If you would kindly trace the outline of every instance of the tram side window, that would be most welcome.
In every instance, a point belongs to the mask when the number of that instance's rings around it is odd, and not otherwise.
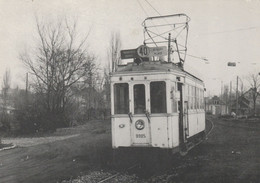
[[[201,88],[200,91],[200,109],[203,109],[203,92]]]
[[[196,101],[196,109],[199,109],[199,91],[197,87],[195,87],[195,91]]]
[[[172,112],[175,113],[177,112],[177,100],[175,94],[175,88],[176,87],[172,86],[171,93],[171,98]]]
[[[150,85],[150,89],[151,107],[151,113],[166,113],[166,83],[162,81],[158,81],[160,82],[151,82]]]
[[[188,99],[189,96],[188,87],[189,89],[188,85],[185,85],[185,101],[189,101],[189,97]],[[188,102],[187,108],[189,109],[189,105],[190,105]]]
[[[189,89],[190,93],[190,108],[193,109],[194,105],[193,106],[194,102],[194,96],[193,98],[194,93],[193,90],[193,86],[190,86],[190,91]]]
[[[134,113],[137,114],[144,114],[145,112],[145,85],[141,84],[136,84],[138,85],[134,85]]]
[[[192,86],[188,85],[188,103],[189,109],[192,109],[192,100],[191,91],[191,87]]]
[[[202,88],[201,92],[202,90],[202,109],[204,109],[204,92]]]
[[[193,109],[196,109],[196,95],[195,88],[196,87],[192,86],[192,90],[193,94],[192,93],[193,101]]]
[[[203,109],[201,108],[202,104],[201,106],[202,102],[201,100],[202,100],[201,94],[201,90],[202,89],[198,88],[199,96],[199,109]]]
[[[114,85],[114,108],[115,114],[128,114],[129,112],[129,87],[127,83],[118,83]]]

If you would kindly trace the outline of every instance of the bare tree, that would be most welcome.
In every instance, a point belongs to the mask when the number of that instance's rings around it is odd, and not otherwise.
[[[103,74],[103,88],[105,96],[105,107],[109,109],[110,107],[110,85],[110,73],[116,71],[119,64],[121,64],[120,49],[121,51],[121,42],[120,33],[116,32],[112,32],[111,35],[109,44],[109,48],[107,49],[108,61],[108,62],[104,69]]]
[[[260,75],[259,75],[260,73],[254,73],[256,74],[251,74],[248,76],[248,80],[252,90],[253,107],[254,116],[256,113],[256,102],[260,92],[259,89],[260,91]]]
[[[120,57],[121,43],[120,33],[113,32],[111,33],[110,44],[108,50],[108,56],[109,60],[108,67],[110,72],[115,72],[117,69],[118,63],[119,65],[121,61]]]
[[[2,113],[1,117],[1,121],[5,129],[10,130],[10,126],[9,122],[10,123],[8,119],[7,109],[9,105],[9,92],[11,84],[11,79],[10,70],[8,69],[7,68],[3,76],[2,93],[2,109],[1,113]]]
[[[78,40],[79,35],[77,32],[77,22],[75,21],[69,22],[69,20],[65,18],[60,20],[55,23],[46,23],[40,22],[36,17],[37,33],[39,40],[36,47],[35,52],[30,52],[26,51],[19,56],[23,62],[29,69],[31,74],[35,76],[34,89],[40,95],[43,100],[43,106],[47,113],[54,114],[64,113],[70,97],[69,96],[71,92],[70,87],[82,78],[87,75],[88,71],[95,61],[95,57],[87,52],[86,45],[86,41],[89,35],[89,31],[82,39]]]
[[[2,107],[4,114],[6,111],[6,110],[8,99],[8,92],[10,89],[11,83],[11,79],[10,70],[8,69],[7,68],[3,76],[2,92],[2,93],[3,106]]]

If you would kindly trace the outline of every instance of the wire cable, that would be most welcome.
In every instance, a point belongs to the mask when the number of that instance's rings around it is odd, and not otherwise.
[[[148,13],[147,13],[141,4],[139,0],[137,0],[138,3],[141,8],[147,17],[149,17]]]
[[[150,4],[148,0],[144,0],[150,5],[150,8],[151,6],[153,10],[154,9],[161,17],[161,14]]]

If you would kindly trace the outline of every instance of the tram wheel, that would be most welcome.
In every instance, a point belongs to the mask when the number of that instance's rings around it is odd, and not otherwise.
[[[183,156],[187,155],[188,151],[188,149],[186,145],[187,144],[184,144],[180,145],[180,147],[179,153],[182,157]]]

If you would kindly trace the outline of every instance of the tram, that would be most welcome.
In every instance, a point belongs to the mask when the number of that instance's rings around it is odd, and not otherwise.
[[[169,34],[165,38],[165,43],[169,46],[158,46],[158,44],[154,47],[148,46],[149,41],[146,40],[146,44],[140,46],[136,49],[121,51],[121,59],[132,57],[134,61],[123,65],[119,65],[117,70],[111,74],[111,112],[112,134],[112,148],[117,149],[123,147],[134,148],[132,147],[155,148],[166,149],[185,154],[200,141],[205,137],[205,121],[204,98],[204,84],[202,80],[183,69],[184,57],[180,56],[181,50],[176,39]],[[167,18],[187,16],[182,13],[177,15],[169,15],[162,18]],[[173,53],[177,53],[179,57],[176,64],[174,61]],[[147,18],[145,21],[157,19],[163,16]],[[156,36],[149,34],[150,40],[152,37],[154,43]],[[187,26],[187,18],[184,22],[184,27]],[[148,30],[149,26],[145,25],[145,29]],[[183,49],[184,53],[187,50]]]

